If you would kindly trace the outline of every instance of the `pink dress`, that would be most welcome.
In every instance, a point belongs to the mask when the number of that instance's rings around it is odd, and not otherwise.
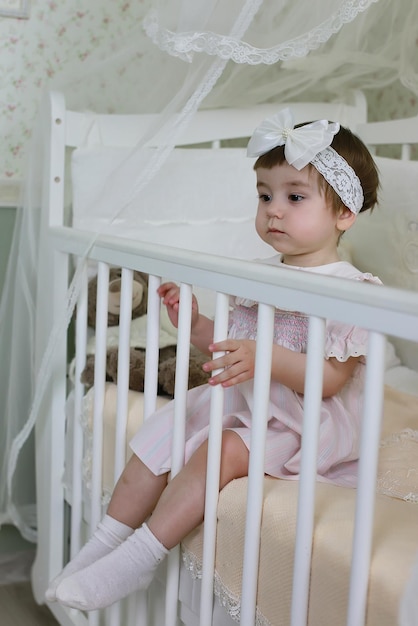
[[[352,356],[360,358],[351,378],[337,395],[322,400],[322,406],[319,439],[318,479],[346,486],[355,486],[358,454],[359,435],[362,405],[362,394],[368,331],[345,323],[327,320],[324,358],[334,357],[341,361],[345,361]],[[302,421],[304,396],[272,380],[270,392],[270,406],[266,445],[265,472],[271,476],[287,479],[297,479],[299,474]],[[173,408],[171,401],[149,418],[130,442],[131,450],[157,475],[171,470],[171,439]],[[222,428],[235,430],[250,449],[251,426],[253,403],[253,380],[225,389],[225,405]],[[186,433],[185,463],[208,436],[208,429],[211,386],[204,385],[188,391]],[[274,343],[295,351],[306,352],[308,324],[308,317],[300,313],[277,309],[275,315]],[[257,327],[257,305],[252,301],[235,298],[235,307],[231,313],[228,337],[238,339],[255,339]],[[296,268],[305,271],[380,284],[380,280],[370,274],[361,272],[347,262],[337,262],[328,265],[311,268]],[[276,256],[263,263],[280,264],[280,257]]]

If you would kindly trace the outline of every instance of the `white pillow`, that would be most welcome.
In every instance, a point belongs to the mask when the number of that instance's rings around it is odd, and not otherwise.
[[[418,161],[406,161],[377,157],[375,159],[379,170],[381,182],[381,190],[379,196],[379,204],[374,210],[359,215],[354,225],[344,236],[344,240],[349,244],[354,265],[363,271],[368,271],[380,277],[384,284],[418,291]]]
[[[220,220],[234,223],[254,216],[257,203],[257,195],[251,159],[247,158],[244,149],[177,149],[173,150],[161,168],[136,198],[131,199],[121,219],[130,219],[130,226],[178,224],[206,224]],[[123,163],[121,174],[125,177],[116,195],[122,203],[124,190],[129,198],[138,175],[151,161],[157,151],[149,149],[133,153],[125,148],[105,147],[87,147],[75,149],[72,155],[73,209],[75,222],[89,214],[110,219],[117,208],[114,204],[104,202],[112,189],[106,190],[107,183],[113,185],[112,177]]]
[[[375,158],[380,174],[381,188],[379,205],[373,210],[359,215],[353,227],[344,236],[344,240],[349,244],[354,265],[363,271],[368,271],[378,276],[385,285],[418,291],[418,161],[406,161],[377,157]],[[392,337],[392,341],[403,364],[418,371],[418,344]]]
[[[175,149],[161,169],[135,200],[129,197],[133,181],[152,156],[153,151],[143,151],[132,157],[129,150],[122,148],[87,147],[74,150],[72,158],[73,210],[73,226],[95,232],[113,234],[159,244],[235,258],[251,259],[271,256],[271,248],[257,236],[254,225],[257,203],[256,178],[252,168],[253,161],[247,158],[243,149]],[[125,203],[127,207],[114,219],[115,209]],[[125,190],[127,198],[122,197]]]

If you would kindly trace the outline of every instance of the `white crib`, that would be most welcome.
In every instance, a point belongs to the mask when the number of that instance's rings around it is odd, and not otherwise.
[[[160,307],[156,289],[163,276],[181,284],[182,293],[176,374],[173,473],[181,468],[189,348],[188,311],[192,288],[200,292],[209,311],[215,311],[215,338],[225,336],[229,293],[259,301],[259,328],[255,378],[256,410],[249,478],[229,484],[218,497],[219,416],[223,399],[221,388],[213,391],[205,523],[172,552],[147,593],[140,592],[104,611],[87,614],[52,603],[49,607],[62,626],[93,624],[165,626],[254,625],[308,625],[389,626],[396,624],[398,605],[417,553],[418,490],[400,484],[398,497],[389,497],[383,485],[388,466],[379,443],[384,437],[394,455],[398,433],[418,431],[418,330],[418,208],[411,209],[409,201],[393,215],[389,208],[406,189],[417,198],[418,163],[378,158],[383,181],[384,205],[371,216],[360,216],[362,224],[347,239],[345,250],[358,266],[379,275],[388,286],[380,287],[284,270],[278,275],[274,268],[247,260],[268,255],[262,245],[252,238],[251,211],[255,214],[256,196],[251,191],[251,163],[243,157],[243,149],[220,148],[219,140],[248,137],[262,118],[282,107],[277,104],[248,109],[198,112],[182,140],[184,145],[199,144],[195,151],[174,150],[173,171],[180,172],[185,160],[238,170],[243,190],[247,220],[237,223],[235,243],[226,248],[230,229],[221,224],[175,226],[176,246],[170,246],[174,228],[119,223],[106,226],[103,216],[86,214],[85,209],[110,170],[151,123],[148,116],[95,116],[67,110],[61,94],[50,94],[50,133],[45,142],[47,164],[42,242],[44,270],[42,287],[50,304],[50,318],[43,307],[38,329],[39,345],[64,318],[63,307],[73,266],[89,247],[88,258],[98,266],[94,403],[86,410],[85,389],[79,381],[86,359],[87,329],[87,268],[81,263],[82,288],[77,304],[74,388],[68,377],[67,337],[61,333],[53,358],[52,378],[36,426],[38,546],[31,579],[37,601],[43,603],[47,583],[78,550],[102,516],[107,493],[126,463],[126,441],[138,424],[155,410]],[[358,490],[352,490],[316,483],[316,448],[325,317],[351,322],[370,330]],[[266,479],[262,472],[274,307],[278,305],[310,315],[302,471],[299,483]],[[351,104],[300,103],[292,105],[298,121],[321,118],[336,119],[355,130],[369,145],[418,142],[418,119],[368,125],[363,95],[357,93]],[[133,269],[149,273],[146,380],[144,395],[127,389]],[[117,387],[105,382],[107,307],[109,267],[122,266],[122,302],[119,332],[119,370]],[[72,147],[72,219],[65,216],[64,189],[67,178],[68,147]],[[97,162],[107,147],[119,148],[100,170]],[[396,348],[398,359],[386,346],[387,334]],[[413,457],[418,441],[407,439]],[[399,242],[402,238],[402,263],[398,263]],[[204,142],[216,142],[210,154]],[[86,477],[86,449],[91,458]],[[80,414],[92,424],[82,427]],[[86,427],[93,433],[86,444]],[[418,460],[412,470],[418,474]]]

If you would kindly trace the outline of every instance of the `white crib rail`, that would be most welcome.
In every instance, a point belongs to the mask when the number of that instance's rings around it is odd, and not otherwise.
[[[111,264],[124,267],[123,278],[122,317],[129,326],[128,304],[133,269],[150,273],[148,315],[150,319],[148,333],[152,346],[147,347],[147,365],[145,396],[146,419],[155,408],[158,340],[158,299],[156,289],[163,275],[182,284],[175,394],[175,424],[173,454],[173,473],[179,472],[183,462],[186,395],[190,334],[191,284],[218,291],[215,336],[219,338],[226,335],[227,293],[244,296],[260,302],[255,377],[255,413],[250,461],[240,624],[247,626],[255,624],[259,536],[263,495],[263,470],[274,311],[275,306],[302,311],[310,315],[305,411],[295,557],[292,626],[307,626],[310,565],[315,499],[316,458],[323,362],[324,318],[346,321],[370,329],[370,349],[367,368],[360,466],[360,482],[358,491],[348,620],[347,626],[364,625],[373,521],[373,508],[383,391],[384,335],[391,333],[418,342],[418,294],[283,269],[279,273],[271,266],[222,259],[174,249],[168,250],[141,243],[99,235],[90,253],[91,258],[99,262],[99,295],[96,329],[96,350],[93,472],[90,514],[91,527],[97,523],[102,512],[101,497],[102,416],[103,412],[105,349],[108,271]],[[213,575],[216,534],[216,509],[219,479],[220,429],[219,417],[223,403],[222,390],[218,387],[214,391],[211,407],[210,448],[206,501],[202,589],[200,625],[212,625]],[[118,391],[117,461],[115,479],[121,470],[125,440],[128,348],[128,330],[121,333]],[[169,558],[165,615],[165,626],[178,625],[179,550]],[[81,256],[89,243],[89,235],[57,226],[50,231],[56,248],[63,253]],[[145,594],[141,594],[142,617],[120,617],[125,605],[106,611],[105,623],[130,626],[148,623]],[[52,606],[60,615],[73,616],[76,612]],[[82,624],[84,619],[81,614],[67,624]],[[90,624],[99,619],[96,614],[90,617]],[[84,331],[79,331],[80,341],[85,341]],[[81,302],[85,302],[85,293],[81,293]]]

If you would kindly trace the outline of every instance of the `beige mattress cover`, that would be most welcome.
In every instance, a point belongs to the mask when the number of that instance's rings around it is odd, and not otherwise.
[[[366,626],[393,626],[397,624],[398,605],[418,549],[418,398],[386,386],[379,466],[371,569],[370,574]],[[313,626],[330,625],[334,626],[345,625],[351,560],[351,547],[356,491],[318,482],[317,487],[314,540],[312,560],[308,625]],[[257,623],[265,625],[288,626],[290,622],[290,608],[298,483],[266,477],[261,537],[257,607]],[[219,497],[215,592],[232,617],[239,618],[247,479],[232,481],[222,492]],[[112,465],[116,400],[116,388],[110,384],[106,388],[104,457],[106,461],[103,476],[105,488],[111,491],[113,471]],[[199,577],[202,555],[203,535],[201,526],[183,540],[184,561],[194,576]],[[130,391],[128,427],[128,440],[140,424],[142,412],[142,394]]]

